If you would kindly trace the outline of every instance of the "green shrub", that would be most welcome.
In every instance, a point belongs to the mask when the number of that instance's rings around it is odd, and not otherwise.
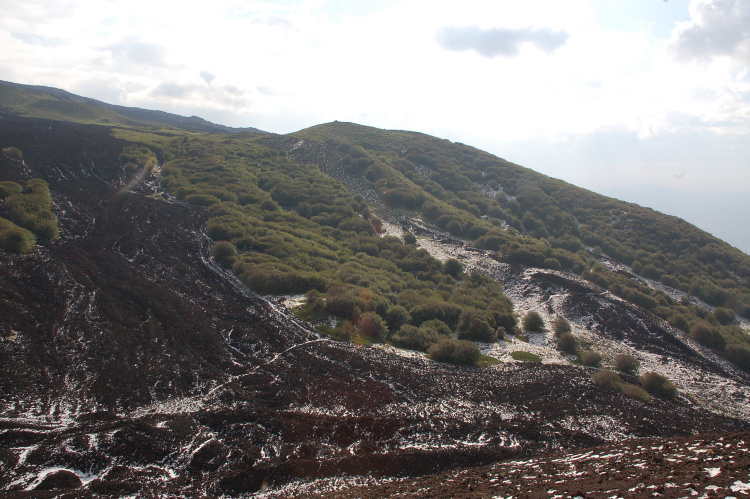
[[[10,146],[2,148],[2,154],[7,157],[18,161],[22,161],[22,151],[18,148],[14,146]]]
[[[402,325],[407,324],[411,321],[411,317],[406,308],[400,305],[393,305],[388,308],[385,315],[386,322],[390,330],[394,331],[399,329]]]
[[[600,364],[602,357],[599,353],[592,350],[588,350],[580,353],[580,360],[583,365],[590,367],[596,367]]]
[[[52,202],[50,191],[47,183],[40,179],[30,179],[26,184],[22,192],[13,194],[5,198],[10,210],[12,220],[18,225],[29,230],[44,240],[53,241],[59,238],[59,226],[56,216],[51,212]],[[16,190],[11,184],[10,189]]]
[[[598,385],[604,388],[616,391],[620,391],[621,386],[622,382],[619,376],[616,372],[609,370],[601,370],[594,373],[591,377],[593,382]]]
[[[383,340],[386,336],[388,332],[388,329],[380,316],[374,312],[366,312],[357,318],[357,326],[361,335],[368,339]]]
[[[495,336],[497,340],[504,340],[506,336],[507,332],[503,326],[500,326],[496,328],[495,332]]]
[[[417,239],[415,235],[409,232],[406,232],[403,237],[403,240],[405,244],[410,245],[416,245],[417,243]]]
[[[637,374],[640,367],[639,361],[634,357],[630,355],[626,354],[619,354],[614,357],[614,366],[616,370],[629,374],[633,375]]]
[[[714,310],[713,314],[716,319],[720,324],[724,325],[728,325],[733,323],[735,319],[735,315],[734,311],[728,308],[722,307],[718,307]]]
[[[577,342],[574,336],[570,333],[562,333],[557,340],[557,349],[561,351],[572,355],[576,355],[577,346]]]
[[[433,319],[425,322],[420,325],[420,329],[428,333],[433,333],[442,336],[449,336],[452,332],[449,326],[442,321],[437,319]]]
[[[446,274],[458,279],[464,270],[463,266],[458,260],[453,258],[448,258],[450,259],[446,260],[443,266],[443,269]]]
[[[33,233],[23,228],[17,226],[8,220],[0,218],[0,249],[10,252],[17,253],[27,253],[33,250],[36,243],[36,239]]]
[[[535,354],[529,352],[523,351],[515,351],[510,354],[513,359],[518,361],[533,362],[542,362],[541,357]]]
[[[677,393],[677,387],[665,377],[655,372],[647,372],[641,377],[641,381],[645,390],[652,394],[668,397],[675,397]]]
[[[125,168],[131,172],[139,168],[144,168],[149,172],[157,163],[157,157],[150,149],[144,146],[132,145],[123,149],[120,155],[120,159],[125,164]]]
[[[441,338],[435,333],[423,330],[414,326],[406,324],[402,326],[396,333],[391,336],[391,341],[397,346],[402,348],[416,350],[425,352]]]
[[[495,323],[500,327],[502,327],[507,334],[515,334],[517,329],[518,321],[517,317],[511,312],[493,312],[493,318],[495,319]]]
[[[638,386],[622,382],[619,376],[616,372],[609,370],[600,370],[593,374],[591,378],[594,383],[603,388],[621,393],[631,398],[644,402],[648,402],[650,398],[649,394],[644,390]]]
[[[458,324],[458,338],[463,339],[484,342],[488,343],[496,341],[495,333],[484,315],[475,310],[467,309],[462,312]]]
[[[565,318],[561,316],[557,316],[553,323],[553,327],[554,335],[557,337],[564,333],[570,333],[572,329],[570,324]]]
[[[21,193],[24,189],[20,185],[15,182],[9,181],[0,182],[0,199],[4,199],[12,195]]]
[[[689,334],[690,338],[707,347],[716,349],[720,351],[723,350],[726,345],[726,341],[719,331],[712,327],[704,323],[698,323],[692,327]]]
[[[686,318],[681,314],[677,313],[670,316],[667,320],[669,324],[685,332],[689,331],[690,325]]]
[[[747,372],[750,372],[750,351],[747,347],[733,344],[726,348],[725,353],[727,359],[741,369]]]
[[[625,395],[636,400],[643,402],[649,402],[651,398],[648,393],[642,388],[632,384],[626,383],[622,383],[620,387],[621,392]]]
[[[478,361],[480,354],[479,348],[473,342],[462,340],[455,340],[447,338],[442,338],[428,349],[428,355],[435,361],[457,364],[472,365]]]
[[[196,193],[187,195],[184,199],[187,203],[200,206],[209,206],[220,203],[221,201],[218,197],[208,194],[203,194]]]
[[[529,332],[545,332],[544,322],[541,316],[537,312],[533,311],[529,311],[524,317],[522,321],[523,329]]]
[[[59,239],[59,226],[56,218],[52,219],[40,216],[34,224],[34,232],[42,239],[49,241],[53,241]],[[46,212],[53,216],[50,212]]]
[[[211,253],[214,259],[223,266],[227,267],[231,267],[234,258],[237,254],[237,249],[233,244],[227,241],[218,241],[211,246]]]

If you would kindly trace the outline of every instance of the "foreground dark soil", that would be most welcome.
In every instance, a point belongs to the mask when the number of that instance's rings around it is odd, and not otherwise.
[[[52,496],[68,491],[70,496],[240,496],[295,482],[350,474],[386,478],[421,475],[642,437],[687,436],[696,433],[748,431],[749,422],[708,411],[685,397],[640,402],[592,384],[589,370],[578,366],[511,363],[484,369],[452,366],[321,338],[272,302],[251,293],[212,261],[203,229],[208,215],[204,208],[184,205],[157,191],[158,176],[140,181],[125,173],[117,156],[128,143],[112,138],[106,129],[39,120],[1,119],[0,144],[18,146],[24,153],[24,163],[0,157],[0,180],[44,179],[49,183],[61,227],[61,239],[28,255],[0,254],[0,489],[13,496]],[[679,347],[642,313],[625,310],[607,319],[627,326],[634,344],[657,332],[659,353],[673,349],[688,362],[721,374],[723,367]]]
[[[391,483],[330,492],[314,496],[329,499],[398,497],[403,498],[481,498],[502,497],[525,498],[563,498],[574,497],[591,498],[626,497],[750,497],[750,433],[727,435],[712,435],[673,439],[647,439],[552,455],[529,460],[518,460],[465,470],[459,470],[413,479],[400,480]]]

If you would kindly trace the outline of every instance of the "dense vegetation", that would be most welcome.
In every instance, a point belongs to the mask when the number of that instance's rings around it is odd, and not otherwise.
[[[456,331],[459,339],[490,342],[516,325],[511,302],[504,296],[500,284],[477,273],[466,275],[455,261],[444,265],[414,244],[413,238],[399,238],[381,234],[382,223],[361,196],[351,194],[341,183],[326,175],[315,165],[292,160],[284,153],[269,148],[244,135],[228,140],[224,137],[184,137],[172,139],[162,150],[167,161],[161,170],[163,186],[180,200],[209,208],[212,214],[205,231],[213,241],[212,254],[223,265],[229,268],[252,289],[260,293],[275,294],[307,293],[307,308],[311,316],[331,316],[339,320],[337,328],[321,328],[322,332],[341,339],[361,338],[370,341],[389,341],[398,346],[429,352],[433,358],[466,363],[468,358],[476,361],[473,350],[467,351],[464,343],[445,342]],[[132,156],[137,153],[150,157],[143,149],[128,149],[121,157],[123,161],[138,164]]]
[[[362,177],[373,184],[385,209],[418,211],[426,222],[457,237],[470,240],[478,248],[495,251],[502,260],[528,265],[573,272],[623,298],[639,305],[688,333],[692,338],[746,370],[750,370],[750,341],[735,323],[735,314],[750,318],[750,257],[680,219],[660,214],[652,210],[595,194],[523,168],[471,147],[411,132],[384,131],[346,123],[330,123],[299,132],[294,137],[326,142],[330,155],[338,155],[348,175]],[[649,283],[651,279],[685,294],[679,302]],[[630,268],[625,271],[615,271],[599,263],[604,256]],[[575,351],[574,338],[563,336],[561,350]],[[712,313],[696,303],[696,298],[718,308]]]
[[[0,182],[0,200],[3,200],[8,212],[9,219],[0,218],[0,248],[10,252],[25,253],[31,251],[36,243],[36,236],[45,241],[53,241],[59,238],[59,228],[57,219],[52,211],[52,198],[47,183],[40,179],[30,179],[23,188],[19,183],[8,181]],[[17,157],[20,161],[20,151],[14,148],[18,152]]]
[[[258,292],[276,294],[318,292],[315,314],[337,317],[339,326],[330,329],[343,338],[377,335],[376,340],[425,351],[446,336],[488,343],[518,330],[511,305],[496,282],[482,283],[487,295],[477,291],[481,276],[465,276],[460,263],[452,259],[442,264],[417,248],[413,233],[403,238],[380,237],[384,219],[393,222],[403,215],[419,215],[427,225],[497,254],[503,261],[575,273],[646,309],[689,334],[691,338],[750,371],[750,341],[735,323],[736,316],[750,317],[750,257],[680,219],[602,196],[545,176],[466,145],[411,132],[387,131],[337,121],[284,136],[247,133],[206,133],[225,129],[197,120],[110,106],[52,89],[3,83],[0,88],[3,112],[111,126],[115,134],[133,143],[120,156],[127,170],[148,172],[160,156],[164,161],[164,187],[184,202],[207,207],[213,214],[206,231],[214,241],[212,255]],[[33,183],[5,193],[1,240],[4,248],[24,252],[33,247],[32,235],[53,241],[60,233],[49,206],[47,185]],[[579,347],[564,323],[552,324],[560,349],[576,355]],[[686,295],[677,301],[653,284],[657,281]],[[22,151],[10,146],[2,148],[3,156],[21,162]],[[437,319],[449,329],[424,326]],[[617,270],[607,258],[626,266]],[[715,311],[708,311],[698,300],[708,303]]]
[[[518,331],[517,319],[499,284],[478,274],[465,275],[459,262],[449,260],[443,264],[418,248],[411,233],[402,239],[382,235],[383,218],[394,221],[403,214],[418,213],[427,224],[466,240],[506,261],[575,273],[656,314],[746,370],[750,370],[750,342],[734,321],[736,315],[750,316],[750,258],[683,221],[586,191],[512,164],[471,147],[411,132],[389,132],[351,124],[329,123],[287,136],[239,134],[233,135],[175,134],[171,137],[121,131],[120,136],[157,148],[164,158],[163,186],[182,201],[209,208],[212,216],[207,225],[214,257],[257,292],[272,294],[319,293],[309,299],[309,312],[337,318],[339,326],[322,330],[342,339],[362,338],[425,351],[452,334],[463,340],[491,342]],[[578,354],[576,342],[563,318],[552,325],[561,351]],[[136,146],[123,152],[123,161],[137,166],[154,159],[150,150]],[[679,302],[645,280],[657,280],[686,294]],[[598,262],[605,255],[631,267],[633,272],[616,272]],[[523,328],[540,331],[545,326],[531,313]],[[718,307],[714,313],[692,302],[691,296]],[[360,189],[347,189],[341,180],[359,185]],[[314,142],[308,147],[298,147],[300,139]],[[584,360],[595,364],[593,352]]]

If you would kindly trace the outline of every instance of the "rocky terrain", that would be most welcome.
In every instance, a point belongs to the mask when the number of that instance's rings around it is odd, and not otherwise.
[[[453,471],[415,479],[394,480],[386,484],[371,483],[354,488],[338,490],[335,484],[318,484],[319,488],[329,488],[327,492],[310,496],[341,499],[390,497],[413,498],[431,497],[436,498],[558,498],[659,497],[750,497],[750,458],[747,453],[750,440],[750,433],[721,435],[714,435],[673,439],[647,439],[530,459],[509,461],[467,470]]]
[[[565,315],[578,333],[599,347],[606,359],[622,351],[638,356],[644,368],[664,373],[681,387],[679,398],[654,397],[645,403],[594,385],[590,369],[575,365],[555,350],[548,335],[506,341],[483,349],[505,362],[488,368],[460,367],[429,361],[424,355],[381,345],[369,348],[322,338],[275,301],[253,294],[211,259],[205,228],[207,209],[178,202],[160,190],[158,169],[149,176],[126,173],[117,157],[127,143],[112,137],[105,128],[29,119],[4,119],[0,121],[0,143],[12,143],[24,151],[24,161],[0,158],[0,180],[44,179],[49,183],[61,229],[61,239],[25,256],[0,252],[0,337],[0,489],[12,496],[53,496],[69,491],[70,496],[182,496],[313,493],[303,484],[317,480],[321,490],[345,476],[368,476],[377,482],[512,459],[520,465],[499,464],[475,473],[487,473],[482,495],[500,482],[499,493],[517,494],[507,481],[512,469],[537,466],[545,474],[547,458],[527,459],[570,449],[609,444],[595,455],[670,444],[688,459],[692,440],[672,440],[672,444],[620,443],[634,439],[748,431],[749,377],[644,311],[568,274],[505,264],[427,231],[420,242],[436,253],[453,255],[501,281],[518,310]],[[543,356],[543,363],[513,361],[508,352],[523,349]],[[724,469],[730,458],[704,467]],[[744,437],[727,437],[738,450]],[[593,453],[581,458],[594,470]]]

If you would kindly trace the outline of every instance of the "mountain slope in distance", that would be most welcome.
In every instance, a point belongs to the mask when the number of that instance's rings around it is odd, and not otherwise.
[[[266,133],[254,128],[234,128],[212,123],[196,116],[186,117],[160,111],[128,107],[106,103],[85,97],[81,97],[65,91],[50,87],[26,85],[0,81],[0,112],[22,116],[107,125],[119,125],[132,127],[159,126],[174,127],[189,131],[215,133]]]

